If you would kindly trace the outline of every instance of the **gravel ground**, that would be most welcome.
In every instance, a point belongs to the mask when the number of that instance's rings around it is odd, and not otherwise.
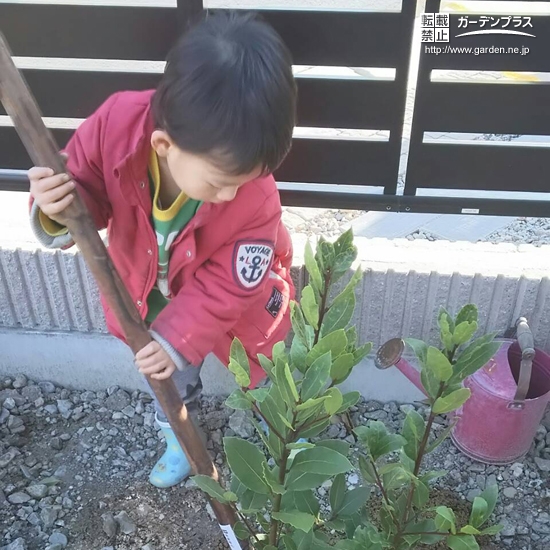
[[[4,550],[99,550],[220,549],[226,547],[202,495],[188,482],[170,490],[158,490],[147,483],[147,474],[163,448],[154,425],[150,396],[136,391],[131,394],[114,386],[102,392],[77,391],[56,387],[48,382],[35,383],[18,376],[0,381],[0,546]],[[476,464],[461,454],[448,441],[429,457],[429,468],[450,470],[450,474],[433,487],[433,502],[450,504],[466,513],[467,504],[489,483],[498,482],[501,492],[494,519],[505,524],[503,534],[482,544],[485,550],[502,548],[541,550],[550,548],[550,416],[549,412],[538,432],[536,441],[526,459],[520,463],[499,467]],[[231,415],[219,398],[202,401],[201,421],[209,436],[208,446],[224,477],[228,476],[221,449],[222,436],[237,434],[257,441],[248,419],[240,411]],[[356,425],[371,419],[383,420],[392,430],[401,424],[408,407],[414,406],[423,412],[423,406],[369,401],[359,403],[352,415]],[[341,424],[333,424],[324,436],[345,438],[347,434]],[[348,477],[349,486],[361,483],[356,473]],[[327,496],[331,482],[320,488],[320,495]]]

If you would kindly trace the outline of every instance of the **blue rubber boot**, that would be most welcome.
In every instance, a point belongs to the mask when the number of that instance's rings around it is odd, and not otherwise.
[[[149,476],[149,480],[151,484],[159,488],[166,488],[174,486],[178,484],[191,475],[191,467],[185,454],[168,422],[160,421],[156,415],[156,420],[165,438],[167,449],[155,465]]]

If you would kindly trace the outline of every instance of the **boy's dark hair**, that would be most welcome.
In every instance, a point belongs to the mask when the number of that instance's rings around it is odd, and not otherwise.
[[[240,15],[234,12],[222,12],[214,15],[209,15],[183,35],[169,54],[164,75],[153,98],[153,112],[157,126],[167,132],[180,149],[194,153],[218,155],[223,169],[234,174],[247,174],[260,165],[264,173],[271,173],[281,164],[290,148],[296,113],[296,85],[293,77],[291,55],[279,36],[270,26],[251,14]]]

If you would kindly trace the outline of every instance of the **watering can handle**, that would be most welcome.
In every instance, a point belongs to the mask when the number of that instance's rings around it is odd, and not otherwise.
[[[514,398],[514,403],[523,405],[530,386],[532,370],[532,363],[535,356],[534,339],[532,332],[527,322],[526,318],[522,317],[517,321],[517,338],[522,354],[520,370],[516,394]]]

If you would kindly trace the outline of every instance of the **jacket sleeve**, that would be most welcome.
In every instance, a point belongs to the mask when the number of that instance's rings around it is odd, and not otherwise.
[[[93,114],[80,125],[71,138],[64,150],[68,155],[67,169],[72,174],[79,193],[90,212],[98,230],[105,228],[111,215],[111,207],[105,187],[103,168],[102,154],[105,132],[111,110],[116,102],[119,95],[114,94]],[[74,243],[66,228],[58,224],[44,215],[31,196],[30,203],[31,228],[41,244],[49,248],[70,248]]]
[[[161,312],[151,326],[152,330],[160,335],[187,360],[196,366],[212,351],[220,337],[228,333],[244,313],[264,290],[270,275],[274,254],[274,244],[277,236],[281,215],[280,202],[272,194],[256,210],[259,214],[246,226],[241,229],[205,263],[198,269],[193,277]]]

